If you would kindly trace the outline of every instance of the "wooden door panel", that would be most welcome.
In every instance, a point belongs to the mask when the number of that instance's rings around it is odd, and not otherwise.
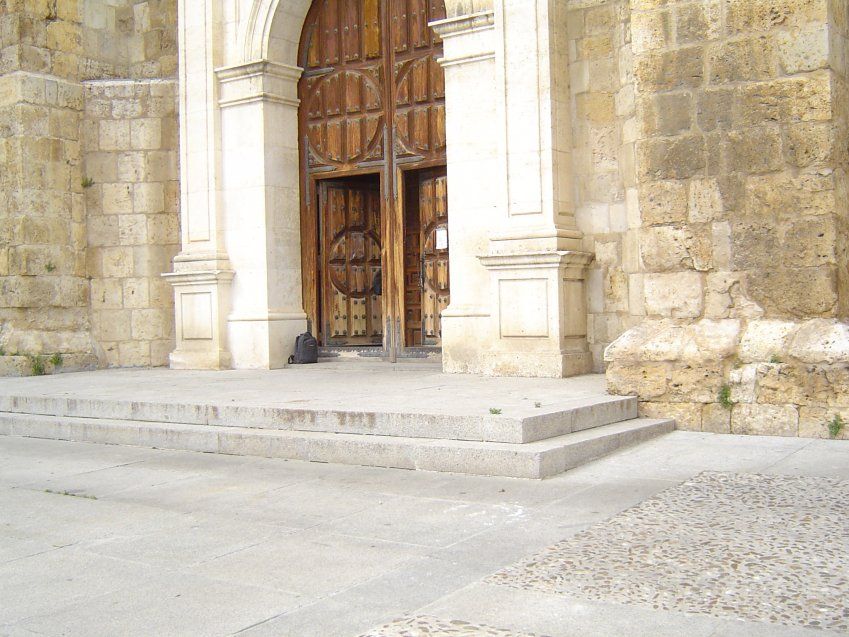
[[[427,345],[438,345],[441,341],[441,314],[450,301],[447,190],[447,177],[443,170],[426,172],[421,174],[419,184],[419,205],[421,221],[421,238],[422,254],[421,259],[424,269],[422,296],[422,322],[423,342]]]
[[[382,343],[382,296],[374,289],[377,275],[381,272],[380,196],[378,183],[371,181],[343,181],[329,180],[321,185],[320,204],[323,226],[323,286],[325,291],[324,340],[326,344],[349,345],[373,345]]]

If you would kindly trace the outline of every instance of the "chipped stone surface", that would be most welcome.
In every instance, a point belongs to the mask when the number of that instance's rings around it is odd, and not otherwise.
[[[705,472],[565,541],[488,578],[491,583],[590,600],[647,606],[656,609],[794,626],[849,632],[849,482],[820,478]]]
[[[474,637],[478,636],[491,637],[545,637],[527,633],[519,633],[468,622],[460,620],[444,620],[426,616],[416,616],[396,620],[381,627],[365,633],[360,637]]]

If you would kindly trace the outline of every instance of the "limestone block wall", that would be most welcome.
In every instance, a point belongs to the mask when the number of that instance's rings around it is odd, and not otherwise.
[[[733,0],[713,2],[633,0],[631,18],[638,128],[636,163],[640,219],[639,248],[646,319],[611,345],[607,351],[609,385],[614,392],[639,394],[644,413],[676,416],[680,427],[697,430],[815,436],[827,435],[827,424],[839,415],[849,422],[849,397],[845,379],[849,362],[849,331],[847,327],[846,186],[846,3],[841,0]]]
[[[75,2],[52,3],[20,0],[0,2],[0,159],[2,163],[0,202],[0,349],[4,355],[0,361],[0,370],[17,367],[15,354],[62,354],[69,366],[89,362],[92,348],[89,335],[87,281],[85,277],[85,212],[80,184],[81,162],[79,131],[82,91],[77,81],[83,52],[80,43],[82,29]]]
[[[92,182],[85,190],[87,221],[87,270],[91,283],[91,329],[101,360],[111,366],[154,366],[167,364],[167,356],[174,346],[173,293],[162,276],[179,250],[179,187],[177,161],[177,86],[174,80],[86,81],[83,144],[85,177]]]
[[[101,329],[103,316],[91,310],[92,276],[98,292],[115,287],[100,280],[120,274],[127,279],[142,279],[164,263],[157,274],[168,269],[166,256],[174,234],[176,189],[167,185],[175,181],[176,114],[174,84],[148,83],[130,100],[101,100],[100,88],[83,88],[86,81],[107,78],[149,78],[174,76],[176,67],[176,1],[167,0],[0,0],[0,186],[0,373],[26,373],[26,356],[62,353],[65,369],[96,364],[142,364],[163,358],[157,353],[173,329],[161,325],[159,289],[139,283],[134,309],[151,311],[148,325],[140,326],[140,314],[134,315],[137,334],[145,334],[138,348],[126,348],[123,359],[115,340],[96,341],[108,335]],[[140,193],[145,179],[151,179],[149,198],[156,199],[157,188],[163,188],[162,221],[150,222],[151,228],[123,225],[114,236],[103,230],[103,183],[119,184],[128,183]],[[99,127],[90,117],[114,120],[111,182],[101,181],[96,196],[85,185],[102,162]],[[103,258],[95,268],[88,240],[95,237],[96,249],[124,247],[121,258],[110,252],[118,262],[130,252],[132,264],[114,262],[105,268]],[[120,135],[121,121],[129,128],[132,119],[134,135]],[[142,241],[151,241],[148,251],[142,249]],[[139,203],[146,210],[159,204]]]
[[[568,33],[573,127],[573,170],[575,178],[576,220],[584,235],[584,250],[595,254],[595,260],[588,272],[588,337],[596,371],[603,371],[604,363],[603,350],[620,334],[640,321],[642,314],[642,276],[640,272],[637,239],[639,228],[634,150],[636,135],[636,116],[629,2],[625,0],[583,0],[569,2],[565,25],[560,26]]]

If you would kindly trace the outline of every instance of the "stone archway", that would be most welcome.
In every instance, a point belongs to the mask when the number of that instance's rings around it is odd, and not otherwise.
[[[181,111],[184,123],[181,129],[181,157],[183,169],[182,251],[174,262],[174,273],[167,275],[175,289],[177,348],[170,358],[174,368],[276,368],[284,366],[295,336],[306,328],[301,292],[297,114],[297,82],[301,73],[295,62],[301,31],[311,0],[255,0],[242,24],[224,24],[224,3],[219,0],[198,5],[181,0]]]
[[[549,33],[564,7],[554,0],[533,0],[535,11],[527,11],[527,0],[446,0],[447,18],[434,24],[445,44],[448,162],[448,209],[460,212],[449,219],[451,286],[451,304],[442,314],[443,361],[446,371],[502,375],[559,376],[580,373],[589,369],[583,269],[592,256],[581,252],[581,234],[575,223],[570,178],[569,119],[559,115],[568,100],[567,66],[568,54]],[[195,369],[283,367],[295,337],[307,324],[303,305],[298,170],[297,44],[311,0],[204,0],[178,0],[180,13],[181,214],[182,248],[168,277],[175,289],[177,347],[171,356],[172,367]],[[535,41],[536,56],[528,57],[530,40]]]

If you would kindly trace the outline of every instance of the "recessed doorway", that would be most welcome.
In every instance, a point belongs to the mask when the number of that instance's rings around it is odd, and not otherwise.
[[[394,360],[400,356],[420,356],[441,346],[441,313],[450,301],[444,83],[444,75],[438,60],[442,55],[442,43],[428,24],[445,17],[444,0],[315,0],[304,24],[298,63],[305,70],[299,85],[299,133],[301,157],[301,235],[305,307],[321,346],[362,350]]]

